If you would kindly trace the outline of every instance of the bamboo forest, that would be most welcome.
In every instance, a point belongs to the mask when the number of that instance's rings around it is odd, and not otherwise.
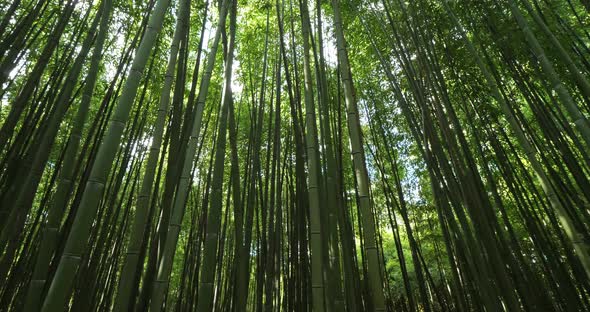
[[[200,311],[312,311],[316,312],[397,311],[403,312],[590,311],[590,0],[11,0],[0,0],[0,311]]]

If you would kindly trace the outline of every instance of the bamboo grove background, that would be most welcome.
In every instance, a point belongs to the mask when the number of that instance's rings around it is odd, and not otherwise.
[[[149,0],[4,0],[0,6],[0,311],[419,311],[590,311],[590,2],[586,0],[341,0],[322,1],[308,0]]]

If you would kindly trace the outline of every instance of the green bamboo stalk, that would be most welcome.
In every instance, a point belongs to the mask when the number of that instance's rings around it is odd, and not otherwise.
[[[590,277],[590,246],[583,239],[583,235],[578,231],[569,215],[558,198],[553,185],[550,181],[538,159],[538,153],[524,133],[507,102],[500,92],[496,81],[477,51],[474,45],[468,37],[464,29],[448,5],[447,0],[443,0],[444,7],[455,27],[459,32],[470,53],[475,59],[478,66],[485,78],[487,84],[490,89],[495,100],[499,105],[509,125],[525,155],[529,161],[534,172],[553,209],[554,209],[563,228],[579,258],[588,276]]]
[[[336,37],[337,51],[344,93],[345,102],[347,106],[347,120],[351,150],[357,183],[358,194],[364,238],[364,251],[367,263],[368,281],[372,303],[372,308],[376,311],[386,311],[385,298],[383,290],[384,287],[380,270],[381,266],[376,237],[376,230],[374,220],[374,215],[371,207],[370,190],[370,183],[367,168],[358,110],[346,44],[343,29],[339,0],[332,0],[332,5],[334,13],[334,24]]]
[[[49,38],[33,70],[29,75],[27,80],[20,92],[18,96],[11,105],[9,113],[0,129],[0,146],[4,147],[10,138],[26,105],[33,95],[33,90],[36,85],[40,81],[42,73],[49,63],[50,58],[57,46],[60,38],[62,36],[78,0],[69,0],[66,4],[57,24],[49,36]]]
[[[108,29],[110,17],[110,13],[112,9],[112,0],[104,0],[102,4],[103,10],[101,21],[95,44],[84,91],[74,122],[67,147],[65,152],[63,166],[60,172],[58,187],[48,211],[47,222],[43,231],[40,247],[32,277],[29,287],[24,311],[36,311],[39,309],[43,288],[45,284],[51,258],[57,244],[59,228],[67,201],[73,179],[76,155],[79,148],[83,130],[87,117],[92,97],[98,76],[99,66],[102,59],[102,52]]]
[[[303,69],[304,73],[304,97],[306,120],[306,155],[308,170],[308,195],[310,214],[310,234],[311,256],[311,273],[312,303],[313,311],[325,311],[324,279],[324,259],[323,261],[324,246],[327,246],[322,229],[322,218],[320,194],[320,190],[322,182],[320,160],[318,150],[318,139],[312,79],[311,73],[310,54],[310,45],[309,40],[310,34],[307,1],[299,0],[300,7],[302,28],[304,63]]]
[[[329,91],[326,74],[326,68],[324,52],[324,44],[322,22],[321,4],[318,0],[316,4],[317,26],[317,41],[319,60],[316,64],[316,69],[319,88],[320,129],[323,129],[323,133],[325,149],[324,154],[326,165],[326,175],[325,179],[326,189],[326,204],[328,228],[328,236],[329,276],[332,276],[327,281],[328,292],[330,300],[329,304],[333,310],[340,311],[345,309],[345,300],[342,288],[341,269],[340,263],[341,255],[343,260],[345,285],[347,293],[348,309],[354,311],[357,304],[351,281],[352,273],[352,252],[351,248],[343,248],[340,252],[338,229],[343,229],[339,232],[344,234],[344,215],[342,212],[343,207],[341,195],[338,190],[340,183],[337,173],[331,121],[330,120],[331,113],[330,108]],[[341,235],[341,241],[344,241],[344,235]]]
[[[218,233],[220,229],[223,193],[223,184],[225,161],[228,111],[233,97],[231,83],[235,44],[236,28],[237,1],[233,1],[226,0],[230,5],[229,18],[230,22],[224,73],[224,86],[223,86],[219,120],[215,150],[215,158],[212,181],[210,206],[207,215],[207,227],[204,242],[202,271],[200,276],[197,311],[213,311],[214,287],[215,275],[218,259]],[[221,18],[226,17],[222,13]]]
[[[236,221],[236,234],[235,269],[236,271],[234,295],[234,311],[238,311],[247,304],[248,295],[249,291],[248,287],[250,276],[250,267],[251,231],[256,188],[260,173],[260,153],[262,130],[263,123],[266,82],[264,79],[261,86],[258,109],[254,114],[257,118],[255,127],[253,127],[251,154],[252,164],[249,175],[249,181],[246,205],[246,212],[244,213],[243,209],[235,214]],[[268,58],[269,28],[270,8],[268,6],[266,16],[265,39],[264,57],[262,67],[262,77],[266,77]]]
[[[66,308],[72,285],[78,267],[81,261],[81,257],[85,250],[93,221],[104,189],[105,183],[111,169],[112,163],[121,140],[121,135],[127,122],[131,108],[138,90],[140,81],[151,51],[155,44],[156,38],[162,27],[164,16],[171,0],[158,0],[149,20],[148,25],[137,51],[128,77],[118,103],[111,117],[109,126],[97,153],[96,159],[85,187],[78,210],[73,222],[71,231],[68,237],[54,277],[41,311],[60,311]]]
[[[170,102],[170,95],[178,54],[180,40],[186,36],[188,12],[190,9],[190,0],[180,0],[177,12],[177,20],[172,42],[170,48],[170,53],[163,86],[161,91],[159,105],[153,132],[152,137],[152,143],[149,152],[140,191],[137,198],[135,213],[126,253],[122,269],[116,298],[114,304],[114,311],[127,311],[130,306],[132,290],[134,283],[136,268],[138,264],[140,251],[148,218],[149,207],[151,200],[150,196],[152,192],[157,165],[162,143],[163,134]]]
[[[14,238],[21,230],[27,215],[31,208],[35,194],[42,176],[52,148],[64,117],[70,106],[71,98],[79,78],[81,70],[88,53],[91,49],[95,34],[97,30],[98,24],[101,19],[102,11],[98,11],[82,44],[80,52],[76,58],[73,65],[68,72],[64,82],[57,96],[54,101],[54,109],[51,115],[48,119],[43,132],[38,135],[33,142],[35,150],[28,153],[18,173],[23,176],[22,184],[12,191],[16,192],[15,201],[12,205],[12,209],[5,226],[0,235],[0,246],[5,245],[7,241]]]
[[[590,124],[585,116],[583,115],[574,101],[572,96],[563,83],[546,55],[544,50],[533,33],[514,0],[509,0],[508,3],[513,16],[516,20],[520,29],[524,33],[525,38],[550,83],[552,88],[557,94],[568,114],[571,122],[575,125],[586,144],[586,149],[590,149]],[[578,237],[575,241],[580,241]],[[574,71],[573,74],[579,71]]]
[[[206,65],[206,69],[201,80],[191,132],[186,150],[185,157],[178,185],[178,191],[175,198],[164,248],[164,253],[158,267],[157,275],[153,285],[151,309],[158,312],[162,306],[168,285],[177,243],[186,202],[191,184],[191,173],[193,165],[193,160],[197,150],[198,140],[205,103],[208,93],[210,83],[222,30],[225,26],[225,18],[229,1],[224,0],[220,12],[218,25],[210,50]]]
[[[564,62],[568,69],[570,73],[573,77],[579,88],[582,94],[586,97],[590,97],[590,84],[587,79],[582,72],[574,62],[561,43],[540,16],[535,11],[531,6],[528,0],[520,0],[524,5],[526,9],[533,18],[537,24],[541,27],[541,29],[549,38],[553,48],[555,48],[560,58],[560,61]]]

